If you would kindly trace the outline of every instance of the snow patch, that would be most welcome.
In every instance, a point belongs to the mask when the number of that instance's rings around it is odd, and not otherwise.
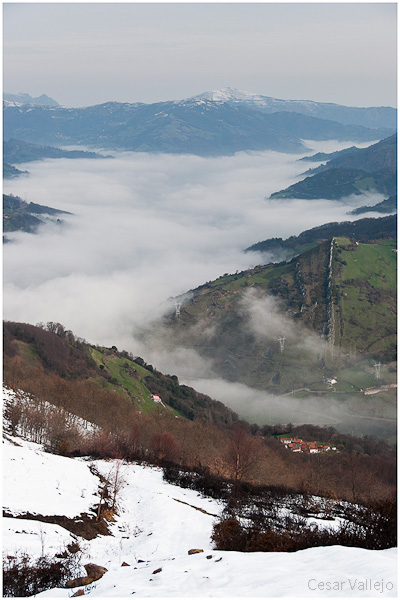
[[[41,450],[41,445],[25,442],[23,446],[16,446],[7,440],[3,440],[3,506],[6,511],[14,515],[28,513],[47,515],[63,515],[70,518],[77,516],[84,512],[90,512],[90,507],[99,502],[97,492],[99,481],[97,477],[92,474],[87,463],[47,453]]]
[[[224,503],[204,496],[195,491],[174,486],[164,481],[162,469],[136,464],[124,464],[119,461],[96,460],[91,464],[110,481],[119,466],[120,490],[117,500],[118,514],[109,526],[112,536],[99,536],[89,541],[74,536],[59,526],[23,519],[3,518],[3,553],[10,555],[20,552],[27,552],[34,557],[58,552],[72,541],[78,540],[82,553],[82,564],[93,562],[109,569],[102,578],[85,588],[85,595],[108,598],[125,596],[190,598],[211,597],[239,598],[292,597],[397,597],[396,577],[397,553],[395,548],[379,551],[337,546],[313,548],[291,553],[247,553],[215,551],[211,540],[212,528],[222,511]],[[99,479],[90,472],[88,463],[83,459],[69,458],[48,454],[37,444],[11,437],[3,443],[4,500],[7,510],[15,515],[29,511],[44,515],[53,514],[75,517],[88,509],[99,500],[96,495]],[[58,588],[39,593],[36,597],[69,598],[72,590]],[[188,551],[193,548],[203,549],[202,553],[189,555]]]

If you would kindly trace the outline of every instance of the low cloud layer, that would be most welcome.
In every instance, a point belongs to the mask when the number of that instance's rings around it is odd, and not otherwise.
[[[240,417],[252,422],[263,424],[285,423],[289,422],[296,423],[311,423],[323,425],[328,424],[334,426],[343,421],[347,412],[343,405],[331,397],[324,399],[320,397],[313,399],[300,399],[289,394],[282,396],[277,396],[252,388],[240,383],[229,382],[219,379],[187,379],[187,383],[196,389],[213,397],[217,397],[221,401],[236,412]]]
[[[297,424],[310,423],[322,426],[331,426],[339,431],[355,435],[376,435],[384,437],[396,436],[397,419],[394,410],[391,418],[374,417],[367,414],[375,401],[363,397],[364,412],[360,405],[358,408],[350,407],[347,402],[340,399],[340,395],[327,392],[324,396],[316,395],[315,397],[297,398],[291,394],[275,396],[266,392],[249,387],[243,384],[225,381],[221,379],[203,378],[187,378],[183,382],[201,392],[218,399],[237,413],[239,417],[251,423],[256,423],[260,425],[268,424],[287,423]]]
[[[221,275],[252,267],[262,260],[259,254],[243,253],[243,249],[256,242],[271,237],[287,237],[326,222],[355,219],[347,215],[348,208],[367,203],[365,197],[354,198],[348,202],[290,200],[282,202],[266,200],[269,195],[299,179],[308,164],[296,162],[298,157],[270,152],[239,153],[231,157],[209,158],[155,154],[127,153],[115,154],[115,158],[100,160],[49,160],[20,166],[30,171],[30,177],[5,182],[4,191],[37,203],[72,212],[62,227],[50,224],[42,227],[38,235],[19,233],[9,235],[15,242],[4,246],[4,319],[34,323],[56,321],[91,342],[118,347],[146,357],[141,333],[150,323],[173,305],[168,299]],[[334,149],[344,145],[314,144],[314,150]],[[182,355],[172,370],[179,375],[183,360]],[[370,199],[370,203],[383,199],[379,195]],[[261,308],[268,313],[268,305]]]

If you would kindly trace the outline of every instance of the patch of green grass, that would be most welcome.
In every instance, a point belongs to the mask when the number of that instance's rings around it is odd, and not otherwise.
[[[336,340],[343,346],[370,353],[382,353],[387,358],[394,355],[396,347],[397,273],[397,260],[396,253],[392,252],[393,242],[389,244],[354,244],[341,238],[336,238],[336,248],[334,270],[334,277],[336,301]]]
[[[150,374],[150,372],[129,359],[116,356],[101,349],[97,349],[91,348],[91,356],[99,367],[102,366],[105,372],[116,381],[118,385],[122,387],[130,396],[136,399],[151,399],[151,394],[142,381],[144,376]]]
[[[336,246],[343,248],[345,248],[352,245],[352,243],[350,239],[345,237],[341,237],[339,236],[334,238]]]
[[[31,366],[40,367],[42,366],[42,362],[37,352],[33,346],[25,342],[21,341],[16,341],[18,348],[20,354],[24,361]]]
[[[118,383],[133,397],[145,401],[151,399],[151,394],[143,383],[141,379],[134,378],[132,369],[136,370],[136,364],[130,361],[116,357],[108,360],[106,367],[109,374],[118,381]]]
[[[99,348],[91,348],[90,352],[92,357],[98,366],[102,365],[105,371],[112,379],[112,381],[103,380],[102,384],[108,389],[114,389],[119,393],[129,397],[134,401],[137,408],[146,413],[159,410],[160,405],[154,402],[151,393],[145,383],[145,377],[151,376],[151,372],[145,368],[128,358],[118,356],[105,349]],[[167,409],[172,411],[176,414],[181,414],[170,407]],[[100,376],[97,381],[100,381]]]
[[[367,388],[376,385],[376,381],[374,377],[374,369],[373,364],[376,362],[372,359],[368,359],[346,368],[342,370],[338,373],[338,383],[347,383],[350,387],[351,392],[351,386],[359,390]]]
[[[360,279],[364,281],[368,281],[372,287],[387,289],[395,289],[396,285],[396,271],[397,257],[389,245],[373,244],[359,244],[354,251],[343,251],[341,258],[347,262],[343,271],[343,282]]]
[[[372,177],[367,177],[357,181],[354,183],[354,187],[361,191],[364,191],[369,190],[374,188],[375,184],[375,179]]]
[[[104,364],[103,359],[104,356],[102,352],[98,349],[96,349],[92,347],[90,347],[90,352],[91,358],[95,361],[97,366],[100,367],[100,365]]]

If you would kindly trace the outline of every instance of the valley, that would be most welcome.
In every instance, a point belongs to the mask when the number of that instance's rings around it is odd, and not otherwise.
[[[132,251],[138,253],[141,242],[138,221],[136,235],[131,236],[134,210],[126,221],[126,232],[113,243],[113,234],[108,234],[114,216],[106,214],[103,240],[96,231],[93,244],[85,245],[85,254],[92,252],[96,272],[102,273],[102,262],[97,260],[109,244],[106,263],[114,262],[122,272],[130,273],[131,282],[114,292],[134,298],[133,311],[128,309],[125,318],[130,323],[135,311],[139,314],[131,335],[122,330],[101,341],[98,348],[121,346],[151,362],[163,372],[175,373],[181,381],[228,406],[240,417],[260,425],[293,422],[332,425],[344,432],[377,435],[391,441],[395,440],[395,413],[396,333],[394,316],[396,309],[396,215],[326,223],[285,239],[276,237],[258,243],[220,256],[228,267],[238,263],[258,265],[228,273],[197,287],[189,288],[187,275],[177,286],[188,291],[179,296],[171,285],[157,292],[161,246],[168,260],[169,228],[148,242],[149,257],[153,257],[153,266],[141,272],[119,250],[122,240],[131,237]],[[154,406],[151,395],[158,395],[164,400],[160,382],[127,381],[124,369],[141,369],[100,349],[92,357],[109,377],[121,382],[118,393],[134,398],[136,409],[146,411]],[[88,315],[99,306],[99,319],[84,319],[78,328],[91,324],[96,331],[100,322],[101,304],[79,287],[69,293],[80,295],[81,307],[90,302]],[[199,411],[195,395],[186,404],[178,392],[172,406],[177,415],[205,416],[206,410]],[[275,200],[264,206],[266,222],[275,209],[278,216],[288,209],[287,200],[281,205]],[[228,384],[242,384],[245,401],[231,400]],[[182,242],[182,272],[195,276],[196,270],[191,258],[185,266],[186,253]],[[144,292],[154,314],[141,320],[143,301],[136,287]],[[54,247],[60,263],[68,250],[62,234]],[[115,157],[101,162],[108,169],[123,164]],[[42,227],[36,251],[45,244],[48,235]],[[171,283],[177,268],[169,266],[165,276]],[[331,201],[333,210],[346,214],[346,207]],[[101,215],[102,205],[96,200],[93,207],[97,215]],[[75,195],[72,189],[65,197],[65,208]],[[160,300],[166,301],[168,289],[175,292],[161,309]],[[113,226],[120,232],[121,224],[117,212]],[[201,263],[199,272],[209,273],[209,264]],[[381,363],[378,381],[373,364]],[[36,211],[53,211],[32,203]],[[74,225],[69,221],[68,231],[74,236]],[[81,226],[74,206],[74,222]],[[377,394],[364,393],[369,388],[376,388]],[[171,307],[179,303],[179,315]],[[68,304],[65,294],[59,305]],[[326,382],[333,379],[338,382],[333,386]],[[238,203],[243,200],[238,188]],[[228,202],[226,216],[232,210]],[[45,164],[39,168],[45,174]]]
[[[338,237],[320,243],[313,249],[307,250],[285,263],[267,265],[232,275],[226,275],[192,291],[182,298],[179,312],[169,316],[164,325],[165,343],[191,348],[210,361],[211,377],[247,385],[247,395],[251,396],[250,386],[277,398],[265,397],[265,408],[251,414],[258,422],[282,420],[287,413],[293,421],[309,419],[313,422],[330,423],[347,431],[372,432],[390,436],[395,435],[396,407],[396,284],[397,261],[395,240],[384,239],[366,244]],[[287,397],[283,410],[279,410],[281,396]],[[379,400],[371,402],[372,393],[379,394]]]
[[[396,347],[393,315],[396,310],[396,244],[394,240],[383,240],[373,243],[352,242],[347,238],[333,238],[331,242],[326,241],[288,261],[277,265],[272,263],[232,275],[226,275],[204,285],[183,296],[179,315],[170,315],[168,326],[188,343],[186,331],[198,330],[198,337],[193,343],[197,346],[210,342],[209,348],[218,348],[218,340],[226,342],[226,352],[252,360],[264,361],[273,355],[283,354],[279,346],[279,326],[288,337],[284,352],[291,352],[291,343],[296,344],[296,335],[316,332],[318,336],[331,341],[333,347],[342,349],[348,353],[376,354],[387,360],[394,360]],[[267,318],[268,303],[277,322],[271,324]],[[257,317],[250,313],[252,302],[256,310],[261,306]],[[261,385],[267,385],[270,371],[264,374]],[[293,318],[293,333],[287,331]],[[233,371],[241,368],[238,360]],[[234,344],[243,351],[234,351]],[[222,356],[217,363],[225,364]],[[257,369],[256,362],[253,366],[253,374]],[[202,328],[194,326],[202,321]],[[231,331],[236,343],[229,337]],[[248,373],[249,361],[244,369]],[[229,371],[229,360],[226,365]]]

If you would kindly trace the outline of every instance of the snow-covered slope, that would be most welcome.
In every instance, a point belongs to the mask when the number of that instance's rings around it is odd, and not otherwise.
[[[310,105],[317,104],[311,101],[303,101],[283,100],[257,94],[250,92],[237,89],[235,88],[227,87],[221,89],[203,93],[189,98],[189,100],[197,99],[202,100],[207,100],[215,102],[238,103],[245,103],[249,105],[254,105],[267,108],[269,107],[273,108],[276,104],[289,103],[298,103]]]
[[[376,551],[339,547],[315,548],[294,553],[245,553],[215,551],[211,541],[212,526],[224,506],[218,501],[202,496],[195,491],[179,488],[163,481],[161,469],[135,464],[123,464],[117,461],[75,459],[46,454],[39,445],[8,436],[3,442],[4,502],[9,514],[18,515],[28,511],[34,514],[75,516],[93,510],[99,501],[100,480],[88,467],[93,465],[98,472],[112,480],[119,466],[118,516],[109,525],[112,536],[99,536],[89,541],[71,534],[60,526],[30,519],[3,518],[3,553],[10,556],[25,551],[38,558],[42,553],[54,555],[74,540],[79,542],[82,552],[82,564],[93,562],[109,569],[100,580],[84,588],[85,594],[95,597],[125,597],[133,594],[137,597],[303,597],[322,596],[395,597],[396,549]],[[71,597],[71,590],[58,588],[37,594],[44,597]],[[189,555],[188,550],[201,549],[201,553]]]
[[[98,480],[90,471],[87,464],[64,457],[42,452],[39,445],[14,438],[14,443],[24,444],[20,446],[16,446],[9,442],[3,443],[3,509],[14,515],[22,514],[27,512],[45,515],[62,515],[72,518],[90,509],[98,500],[97,494]]]
[[[100,581],[95,582],[88,592],[91,597],[126,597],[130,596],[160,598],[168,597],[181,598],[216,597],[220,598],[245,597],[259,598],[302,597],[396,597],[396,590],[394,572],[396,561],[394,551],[385,551],[378,556],[372,551],[335,546],[321,549],[316,548],[291,554],[263,553],[214,552],[207,555],[203,553],[172,561],[155,560],[144,565],[123,567],[109,571]],[[68,590],[56,590],[40,593],[39,597],[68,597]],[[154,574],[159,567],[162,571]]]
[[[38,97],[33,97],[29,94],[25,93],[21,93],[15,94],[4,92],[3,94],[3,98],[5,101],[14,102],[20,104],[38,105],[55,106],[60,106],[59,103],[45,94]]]
[[[330,119],[345,124],[356,124],[371,127],[384,127],[396,129],[396,110],[391,107],[374,107],[364,108],[343,106],[335,103],[318,102],[310,100],[301,100],[279,99],[233,88],[228,87],[203,93],[187,99],[189,101],[210,101],[216,103],[224,103],[234,106],[244,106],[267,113],[283,112],[295,112],[323,119]]]

